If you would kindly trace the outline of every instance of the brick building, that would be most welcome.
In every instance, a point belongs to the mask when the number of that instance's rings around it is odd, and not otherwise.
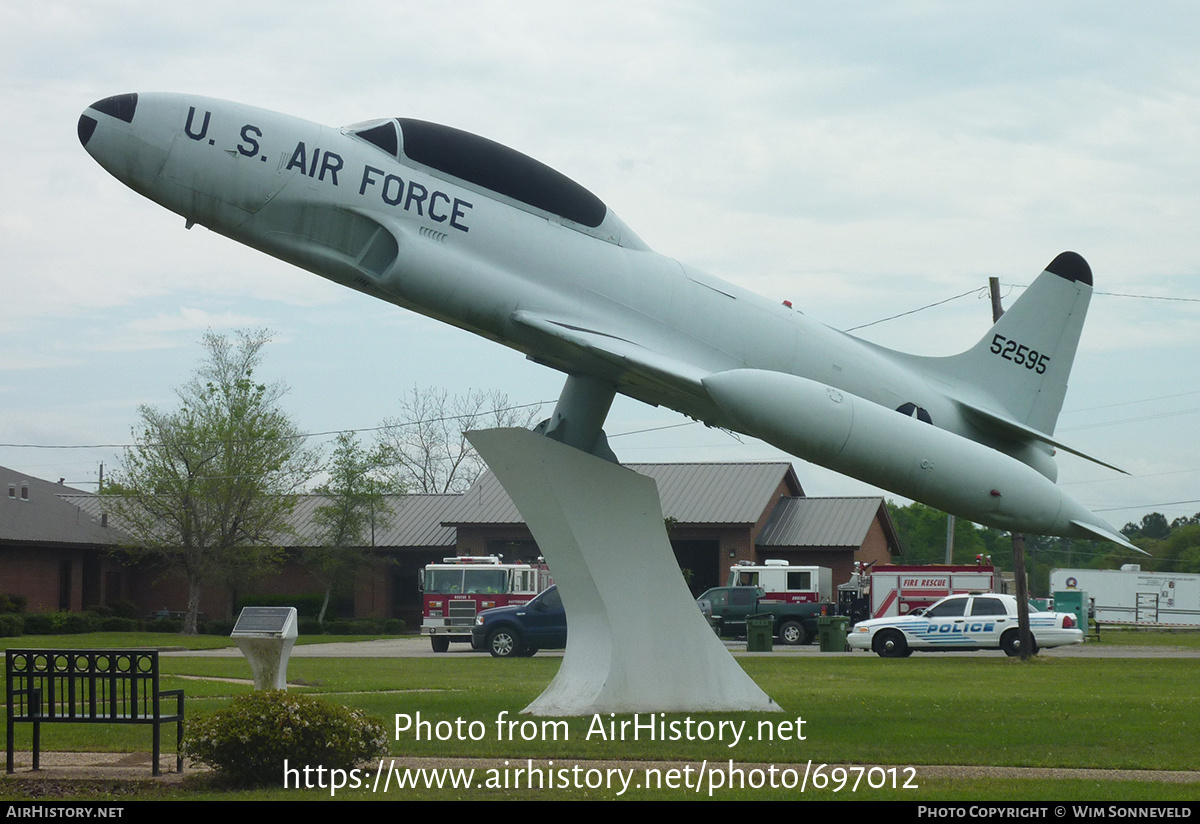
[[[674,552],[695,593],[724,582],[731,564],[774,559],[831,567],[835,585],[848,579],[854,561],[886,563],[901,552],[897,536],[881,497],[806,498],[790,462],[738,463],[630,464],[629,468],[656,479]],[[186,603],[186,583],[148,564],[122,565],[110,551],[123,541],[118,524],[108,522],[102,497],[0,468],[0,485],[7,479],[8,496],[0,504],[0,593],[26,595],[29,611],[76,610],[128,600],[144,613],[164,608],[181,611]],[[420,614],[419,575],[425,564],[450,556],[499,554],[510,560],[532,560],[541,553],[516,509],[491,472],[485,474],[463,495],[390,495],[372,527],[369,547],[379,562],[360,576],[351,599],[355,617],[403,617],[411,624]],[[263,594],[305,594],[321,592],[321,585],[298,564],[300,548],[319,539],[312,514],[324,501],[317,495],[297,496],[289,536],[279,541],[288,547],[287,561],[274,572],[231,588],[205,588],[201,609],[210,617],[230,617],[237,601]]]

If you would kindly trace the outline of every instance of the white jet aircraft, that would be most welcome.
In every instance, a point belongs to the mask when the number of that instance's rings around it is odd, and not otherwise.
[[[977,344],[960,355],[933,359],[891,351],[824,326],[800,313],[654,252],[592,192],[538,161],[490,140],[439,124],[393,117],[336,128],[241,104],[176,93],[116,95],[93,103],[79,119],[78,135],[85,148],[105,169],[136,191],[196,223],[344,285],[500,342],[569,376],[554,413],[539,429],[549,437],[615,461],[601,427],[616,392],[767,441],[796,456],[982,524],[1021,532],[1112,541],[1134,549],[1116,530],[1056,486],[1055,447],[1074,452],[1053,437],[1092,288],[1092,271],[1081,256],[1061,253]]]

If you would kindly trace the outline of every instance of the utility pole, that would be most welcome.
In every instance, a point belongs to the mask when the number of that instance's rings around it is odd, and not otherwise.
[[[1027,660],[1031,657],[1033,642],[1029,624],[1028,599],[1028,591],[1025,568],[1024,537],[1021,533],[1012,532],[1014,568],[1018,617],[1019,647],[1021,660]],[[990,276],[989,283],[993,317],[993,322],[998,321],[1003,314],[999,290],[999,278]]]

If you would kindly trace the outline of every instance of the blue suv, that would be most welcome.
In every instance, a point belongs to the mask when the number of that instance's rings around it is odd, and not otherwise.
[[[532,656],[540,649],[560,649],[566,646],[567,626],[565,611],[556,586],[551,586],[526,604],[493,608],[481,612],[477,615],[472,631],[472,647],[477,650],[488,650],[493,657],[503,658]]]

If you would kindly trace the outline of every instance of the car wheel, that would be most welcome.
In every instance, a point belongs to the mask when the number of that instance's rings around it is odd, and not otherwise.
[[[884,630],[875,639],[873,643],[873,649],[880,657],[889,658],[895,658],[908,657],[911,653],[903,634],[896,630]]]
[[[794,621],[788,621],[781,626],[779,632],[779,638],[781,643],[787,645],[800,645],[804,644],[808,641],[807,632],[801,623]]]
[[[1000,647],[1008,657],[1016,657],[1021,654],[1020,647],[1020,638],[1018,629],[1012,629],[1005,632],[1002,636],[1000,642]],[[1038,648],[1035,640],[1032,646],[1031,654],[1038,654]]]
[[[487,638],[487,648],[491,655],[498,658],[517,657],[521,650],[519,635],[508,628],[501,628],[492,631]]]
[[[430,636],[432,651],[435,653],[444,653],[448,651],[450,642],[449,637],[443,636],[432,635]]]

